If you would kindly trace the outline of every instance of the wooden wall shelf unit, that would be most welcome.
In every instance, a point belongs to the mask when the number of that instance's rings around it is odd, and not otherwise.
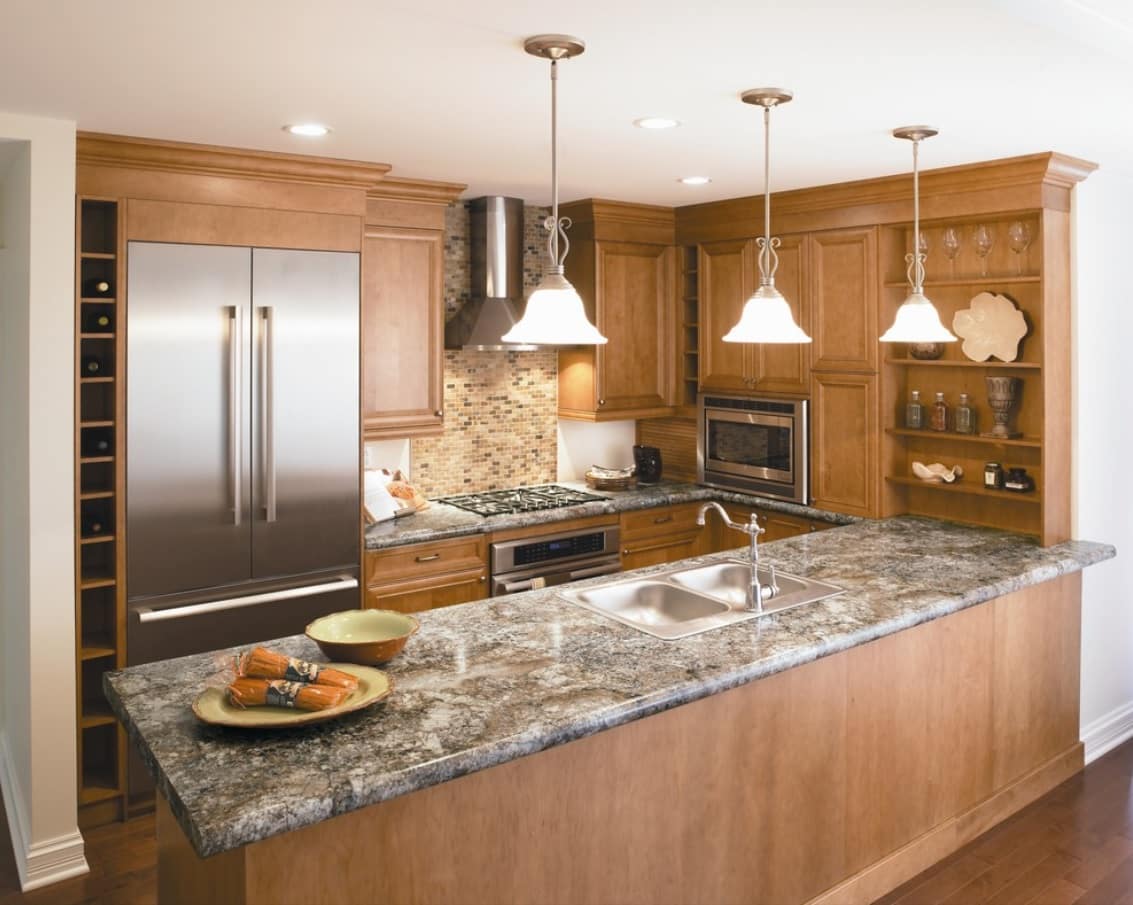
[[[124,308],[124,269],[117,253],[122,226],[118,200],[81,195],[77,200],[76,233],[75,485],[76,583],[76,695],[77,753],[80,824],[86,826],[122,817],[125,813],[125,735],[119,728],[101,691],[102,673],[125,666],[125,540],[122,453],[124,449],[124,385],[115,380],[124,351],[124,333],[116,328]],[[109,317],[106,327],[95,333],[90,325],[95,314]],[[104,282],[107,288],[99,292],[93,286]]]
[[[764,198],[757,196],[676,208],[675,223],[677,248],[699,250],[697,312],[680,311],[686,322],[697,323],[699,390],[810,396],[812,404],[811,481],[815,506],[871,517],[916,513],[1032,534],[1048,545],[1070,537],[1069,444],[1070,289],[1069,216],[1072,188],[1096,168],[1094,164],[1055,153],[1038,154],[929,171],[921,174],[922,230],[928,241],[926,290],[946,324],[981,291],[1008,295],[1023,311],[1029,326],[1019,362],[971,362],[951,343],[939,361],[909,358],[904,344],[884,350],[878,341],[907,292],[904,255],[911,247],[912,181],[907,174],[779,193],[772,204],[772,232],[801,253],[801,273],[787,266],[783,291],[799,308],[800,323],[812,338],[802,377],[761,364],[766,351],[730,348],[719,339],[734,321],[755,279],[752,237],[762,235]],[[927,406],[939,390],[952,408],[966,391],[985,431],[991,423],[984,376],[1017,376],[1024,390],[1012,423],[1025,435],[1013,441],[903,429],[903,410],[910,390],[919,389]],[[1038,485],[1032,494],[982,494],[982,465],[990,459],[1025,468]],[[911,476],[913,460],[963,465],[966,474],[959,488],[933,490]],[[1031,243],[1019,253],[1011,250],[1007,230],[1015,221],[1027,224]],[[990,253],[978,256],[972,233],[981,224],[992,230]],[[944,233],[951,228],[960,236],[959,250],[950,260],[945,253]]]

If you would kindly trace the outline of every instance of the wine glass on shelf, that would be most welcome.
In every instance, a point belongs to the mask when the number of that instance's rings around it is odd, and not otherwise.
[[[955,227],[947,227],[942,234],[941,245],[950,264],[951,275],[953,279],[955,278],[956,260],[961,248],[961,240],[959,232]]]
[[[1016,256],[1018,273],[1022,275],[1024,268],[1025,254],[1031,242],[1031,233],[1028,224],[1022,221],[1014,221],[1008,228],[1009,247]]]
[[[981,276],[988,277],[988,258],[994,244],[994,234],[992,229],[984,224],[978,224],[973,230],[973,244],[977,255],[981,261]]]

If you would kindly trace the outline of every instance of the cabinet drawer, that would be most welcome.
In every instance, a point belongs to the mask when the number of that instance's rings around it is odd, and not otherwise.
[[[365,556],[365,575],[367,587],[371,587],[447,573],[487,569],[487,538],[483,534],[440,541],[408,545],[381,551],[367,552]]]
[[[488,595],[487,568],[480,568],[475,570],[434,575],[425,578],[367,587],[365,594],[365,607],[370,608],[395,610],[399,612],[411,613],[484,599]]]
[[[622,514],[620,523],[623,546],[643,539],[670,536],[678,534],[696,534],[702,531],[696,520],[701,503],[687,503],[641,510]]]

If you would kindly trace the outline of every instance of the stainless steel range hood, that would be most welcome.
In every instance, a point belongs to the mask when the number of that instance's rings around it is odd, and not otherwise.
[[[469,201],[470,223],[469,233],[470,245],[471,294],[469,302],[445,325],[445,347],[479,351],[534,351],[539,346],[502,343],[501,338],[519,319],[523,302],[523,223],[524,205],[521,199],[498,196],[485,196]]]

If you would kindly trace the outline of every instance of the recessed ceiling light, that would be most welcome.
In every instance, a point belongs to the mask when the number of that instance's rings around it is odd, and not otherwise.
[[[680,125],[679,121],[670,118],[658,117],[647,117],[634,120],[634,125],[640,128],[647,129],[666,129],[673,128]]]
[[[685,185],[696,186],[704,185],[711,182],[711,178],[706,176],[689,176],[678,179],[678,181]]]
[[[331,130],[329,127],[318,123],[302,123],[286,125],[282,128],[290,134],[308,137],[321,137],[327,135]]]

